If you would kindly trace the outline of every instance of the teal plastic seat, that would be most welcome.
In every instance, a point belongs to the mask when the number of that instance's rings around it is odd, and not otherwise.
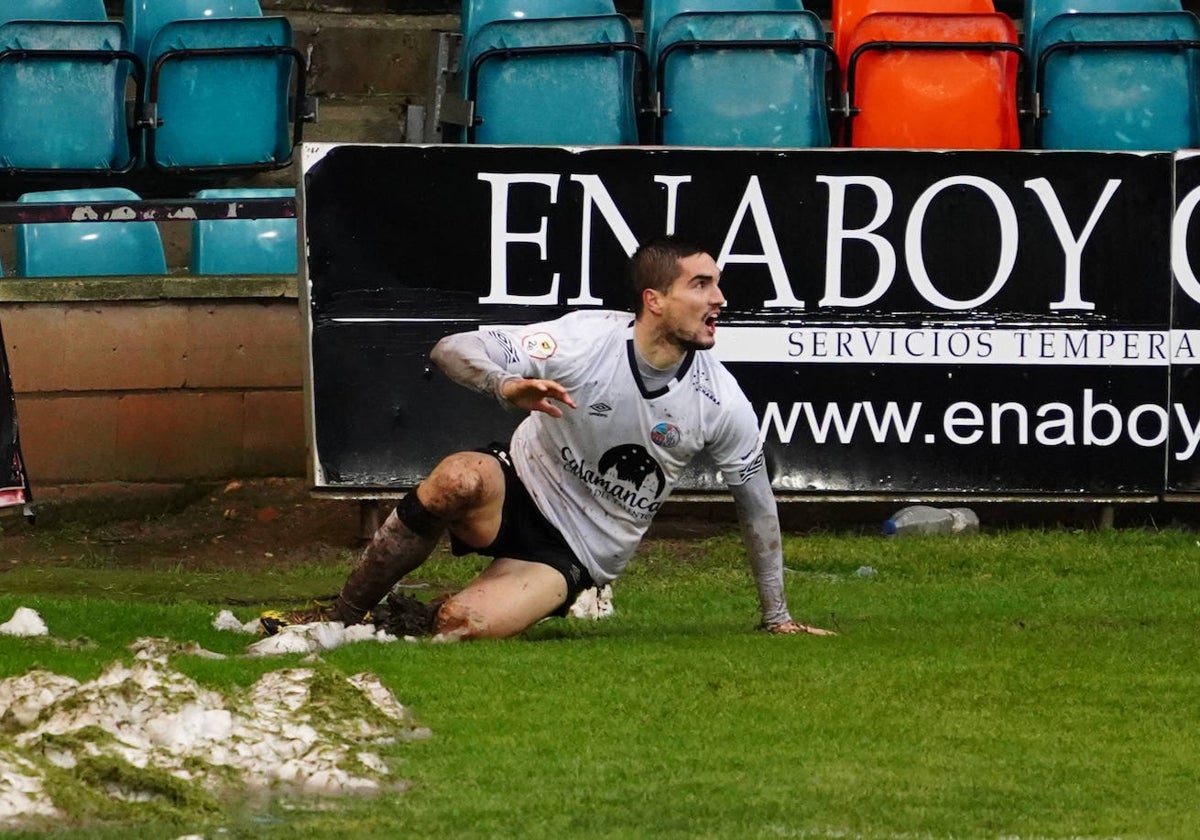
[[[494,21],[606,15],[617,14],[613,0],[463,0],[461,11],[461,28],[464,46],[468,44],[482,26]]]
[[[107,20],[107,12],[103,0],[5,0],[0,6],[0,23],[12,21],[103,21]]]
[[[669,19],[659,37],[658,88],[662,96],[661,142],[667,145],[738,147],[827,147],[831,141],[826,98],[826,70],[834,60],[832,48],[826,43],[821,19],[809,11],[789,12],[739,12],[681,13]]]
[[[495,144],[602,145],[636,144],[639,140],[637,70],[643,57],[628,19],[618,14],[586,17],[494,21],[479,27],[466,52],[467,81],[466,98],[475,103],[475,124],[467,129],[467,142]]]
[[[258,0],[124,0],[124,17],[135,53],[144,60],[148,57],[153,39],[162,27],[173,21],[234,18],[261,17],[262,13]]]
[[[1042,32],[1049,22],[1060,15],[1082,13],[1114,13],[1183,11],[1181,0],[1025,0],[1023,10],[1023,37],[1022,46],[1029,60],[1030,77],[1026,89],[1032,92],[1036,87],[1036,71],[1042,46]]]
[[[1039,94],[1038,145],[1045,149],[1128,150],[1174,150],[1200,146],[1200,96],[1197,73],[1200,67],[1200,20],[1188,12],[1071,14],[1053,18],[1042,31]]]
[[[137,63],[125,42],[125,30],[121,22],[93,21],[19,21],[0,24],[0,169],[23,171],[127,171],[135,164],[130,142],[132,128],[126,116],[127,88]]]
[[[230,168],[269,169],[288,165],[300,134],[300,119],[292,119],[292,102],[303,97],[303,59],[294,48],[290,23],[284,16],[176,21],[164,25],[154,37],[147,58],[147,103],[153,107],[159,122],[147,131],[146,154],[148,164],[160,169],[185,170]]]
[[[56,277],[134,275],[161,275],[166,273],[165,256],[158,228],[155,222],[90,222],[28,223],[16,225],[17,275],[24,277]],[[18,203],[68,203],[94,201],[140,201],[140,196],[126,188],[99,188],[25,193],[18,198]]]
[[[663,31],[669,21],[677,15],[692,12],[798,12],[804,10],[801,0],[644,0],[644,15],[645,45],[652,67],[657,67]]]
[[[148,121],[143,157],[146,164],[157,169],[188,172],[225,169],[264,170],[288,165],[303,128],[299,104],[304,95],[304,59],[295,48],[291,25],[285,16],[264,17],[257,0],[134,0],[125,7],[134,51],[145,63],[147,80],[145,98]]]
[[[203,220],[194,222],[192,228],[191,268],[194,273],[223,275],[294,274],[298,271],[297,224],[294,218]],[[248,198],[293,197],[296,190],[287,188],[239,189],[224,188],[199,190],[196,194],[197,199],[225,199],[236,200]]]

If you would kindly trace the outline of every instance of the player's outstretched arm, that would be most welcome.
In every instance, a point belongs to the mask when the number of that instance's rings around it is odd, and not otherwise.
[[[731,485],[729,489],[734,499],[746,551],[758,591],[763,627],[773,634],[786,635],[801,634],[822,635],[835,635],[833,632],[794,621],[788,612],[783,580],[782,539],[774,496],[765,471],[759,471],[742,485]]]
[[[449,335],[440,340],[431,351],[430,358],[446,375],[459,384],[481,393],[492,395],[506,405],[529,411],[540,411],[555,417],[561,417],[563,413],[558,403],[575,409],[576,405],[564,387],[552,380],[524,378],[518,364],[495,337],[483,332],[469,332]]]
[[[436,366],[454,382],[475,391],[501,399],[500,388],[507,380],[520,378],[520,373],[507,367],[509,360],[500,344],[482,332],[467,332],[448,335],[439,340],[430,353],[430,357]]]

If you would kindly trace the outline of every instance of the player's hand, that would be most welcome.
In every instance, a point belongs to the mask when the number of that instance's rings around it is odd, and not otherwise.
[[[789,620],[766,627],[767,631],[773,635],[783,635],[806,634],[820,636],[829,636],[838,635],[833,631],[819,628],[804,624],[798,623],[793,620]]]
[[[566,389],[553,380],[533,379],[511,379],[501,386],[501,396],[514,406],[529,411],[539,411],[557,418],[563,417],[563,411],[556,403],[560,403],[573,409],[577,406]]]

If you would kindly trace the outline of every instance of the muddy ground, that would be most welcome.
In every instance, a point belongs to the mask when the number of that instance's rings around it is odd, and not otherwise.
[[[222,484],[184,486],[98,485],[87,488],[55,488],[34,499],[35,521],[30,525],[19,508],[0,509],[0,566],[27,563],[76,563],[90,554],[126,568],[170,565],[191,571],[225,568],[285,568],[321,561],[350,561],[395,502],[334,499],[312,493],[304,478],[233,480]],[[652,529],[651,537],[682,543],[737,527],[731,504],[669,507]]]
[[[36,521],[29,525],[19,508],[0,509],[0,564],[74,562],[91,551],[127,567],[168,563],[186,571],[233,567],[282,568],[324,560],[347,561],[359,550],[374,524],[395,502],[364,502],[314,495],[303,478],[274,478],[186,486],[116,485],[48,489],[35,499]],[[781,503],[780,510],[785,532],[833,529],[874,534],[897,503]],[[663,508],[648,537],[682,543],[737,528],[734,511],[730,503],[693,503],[673,501]],[[1016,525],[1055,524],[1087,528],[1104,526],[1104,506],[1089,503],[976,506],[985,530]],[[1198,525],[1200,505],[1131,504],[1116,507],[1116,526]]]
[[[0,513],[0,562],[12,564],[26,562],[54,563],[74,559],[90,548],[129,566],[170,563],[188,571],[254,564],[255,568],[289,566],[338,557],[359,548],[362,524],[359,502],[313,497],[302,478],[231,481],[224,484],[158,487],[101,486],[48,493],[45,500],[35,498],[35,522],[30,524],[19,509],[11,508]]]

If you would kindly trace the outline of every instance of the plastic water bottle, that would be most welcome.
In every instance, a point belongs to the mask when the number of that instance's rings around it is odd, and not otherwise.
[[[883,533],[888,536],[900,536],[916,534],[956,534],[977,532],[979,528],[979,518],[970,508],[953,508],[945,509],[922,505],[917,505],[902,508],[883,523]]]

